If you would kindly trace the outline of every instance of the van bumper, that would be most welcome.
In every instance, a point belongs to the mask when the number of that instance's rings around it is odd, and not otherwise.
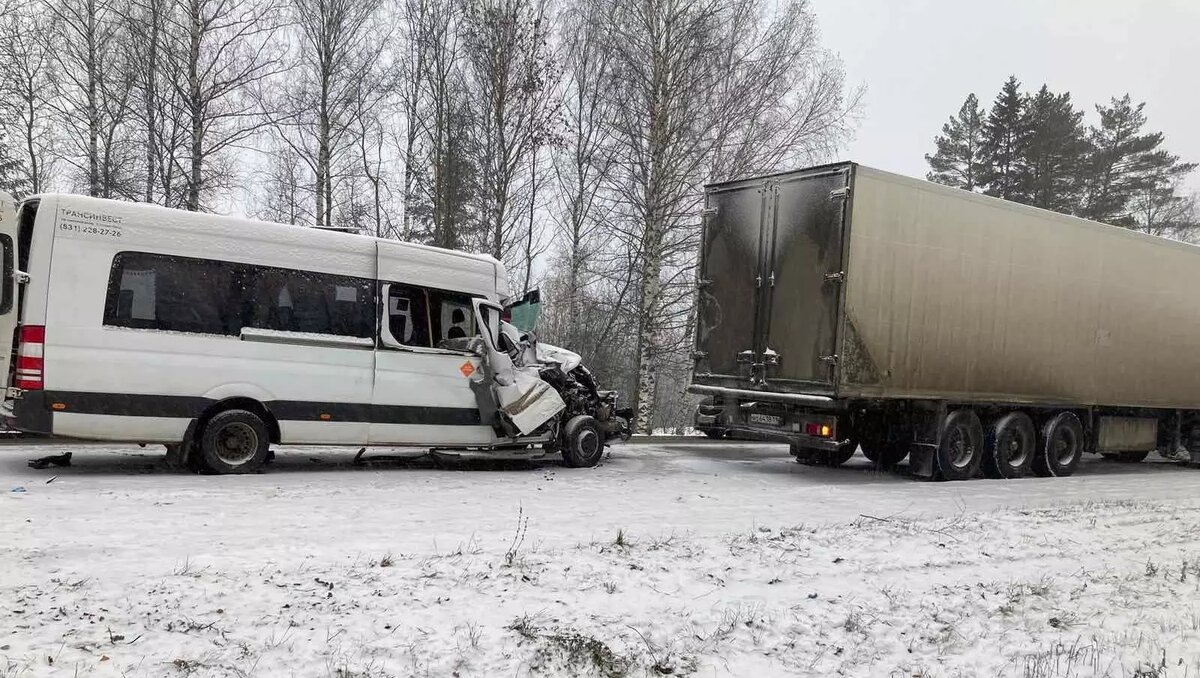
[[[2,411],[8,425],[12,428],[25,432],[47,434],[52,434],[52,412],[47,403],[46,393],[42,391],[24,391],[19,398],[5,400]]]

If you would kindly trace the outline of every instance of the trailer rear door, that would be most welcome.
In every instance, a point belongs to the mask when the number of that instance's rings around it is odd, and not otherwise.
[[[838,312],[843,279],[843,211],[848,202],[849,167],[842,167],[836,170],[783,178],[772,186],[771,222],[763,226],[770,231],[770,251],[764,259],[767,266],[764,318],[764,359],[768,362],[767,377],[772,382],[790,382],[798,386],[833,387],[837,361]]]
[[[831,391],[835,380],[838,316],[843,274],[843,217],[852,165],[840,164],[794,174],[709,187],[707,197],[701,266],[695,379],[729,385],[769,386],[796,391]]]

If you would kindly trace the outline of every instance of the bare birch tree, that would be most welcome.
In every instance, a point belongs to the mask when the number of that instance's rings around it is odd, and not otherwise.
[[[57,75],[52,105],[69,146],[64,149],[64,160],[76,168],[86,192],[92,196],[115,197],[129,195],[132,170],[127,164],[132,147],[129,139],[120,131],[131,116],[132,80],[124,49],[123,23],[111,0],[63,0],[44,4],[58,31],[50,37],[49,54],[53,57]]]
[[[199,211],[209,190],[223,188],[232,171],[231,159],[225,156],[260,130],[265,123],[256,104],[249,95],[252,89],[282,70],[275,40],[279,22],[277,8],[268,0],[179,0],[182,8],[169,19],[165,46],[176,103],[171,115],[185,122],[186,146],[181,176],[184,209]]]
[[[358,155],[354,135],[361,127],[356,116],[364,110],[360,103],[364,85],[372,80],[386,41],[387,33],[381,21],[379,0],[288,0],[288,8],[292,18],[295,66],[286,73],[274,114],[274,126],[280,136],[306,164],[313,175],[316,225],[331,228],[337,200],[338,167],[355,166],[339,155],[346,154]]]
[[[479,156],[478,190],[476,211],[484,250],[505,263],[522,264],[523,249],[530,254],[536,246],[527,218],[534,201],[537,148],[547,143],[554,106],[550,99],[556,69],[549,45],[550,25],[546,15],[545,0],[467,0],[463,20],[465,65],[469,90],[473,99],[472,133]]]
[[[603,17],[602,41],[611,55],[613,76],[606,90],[618,103],[609,130],[615,145],[612,191],[622,218],[614,220],[615,234],[626,243],[637,275],[637,421],[640,428],[652,426],[660,362],[667,356],[679,356],[687,344],[692,316],[692,272],[697,249],[699,188],[705,178],[749,171],[769,171],[797,158],[810,159],[828,151],[842,137],[850,107],[837,63],[816,48],[810,13],[804,0],[795,0],[769,18],[764,0],[615,0]]]
[[[54,72],[49,47],[49,31],[43,14],[35,4],[21,8],[11,8],[0,22],[0,115],[3,121],[0,126],[8,132],[13,155],[21,160],[20,166],[23,171],[22,183],[25,189],[34,194],[48,190],[53,167],[54,141],[51,101]]]

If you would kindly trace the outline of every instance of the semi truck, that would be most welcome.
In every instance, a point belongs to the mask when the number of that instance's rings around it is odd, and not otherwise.
[[[1100,454],[1120,461],[1139,462],[1155,450],[1200,461],[1200,247],[844,162],[706,186],[691,392],[703,397],[697,419],[723,431],[787,443],[799,461],[835,465],[845,462],[859,449],[878,465],[893,466],[907,458],[911,474],[949,480],[1072,475],[1084,454]]]

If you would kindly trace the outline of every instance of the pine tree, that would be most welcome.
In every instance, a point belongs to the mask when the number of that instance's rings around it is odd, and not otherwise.
[[[926,178],[934,182],[973,191],[979,186],[982,161],[983,124],[985,112],[979,105],[976,95],[972,92],[964,102],[958,114],[943,125],[941,135],[935,137],[936,154],[924,156],[931,168]]]
[[[982,165],[979,183],[986,194],[1002,198],[1021,199],[1020,172],[1021,160],[1030,135],[1027,126],[1028,120],[1025,114],[1025,99],[1020,92],[1020,83],[1015,76],[1010,76],[997,97],[983,127],[983,138],[981,148]]]
[[[10,151],[6,134],[0,130],[0,191],[9,193],[19,198],[24,190],[27,183],[23,164],[20,159],[13,155]]]
[[[1146,220],[1148,215],[1162,213],[1154,206],[1172,203],[1173,185],[1183,176],[1196,168],[1195,164],[1179,162],[1179,158],[1162,149],[1163,133],[1142,133],[1146,120],[1143,102],[1133,106],[1129,94],[1119,98],[1112,98],[1109,106],[1096,106],[1101,125],[1090,128],[1089,137],[1092,150],[1085,171],[1085,192],[1082,215],[1090,219],[1132,227]],[[1131,204],[1136,198],[1138,206]]]
[[[1055,95],[1044,84],[1036,94],[1026,99],[1025,110],[1027,139],[1018,168],[1019,196],[1012,197],[1038,207],[1066,213],[1078,212],[1081,190],[1080,171],[1083,166],[1087,152],[1082,111],[1074,110],[1069,93]]]

